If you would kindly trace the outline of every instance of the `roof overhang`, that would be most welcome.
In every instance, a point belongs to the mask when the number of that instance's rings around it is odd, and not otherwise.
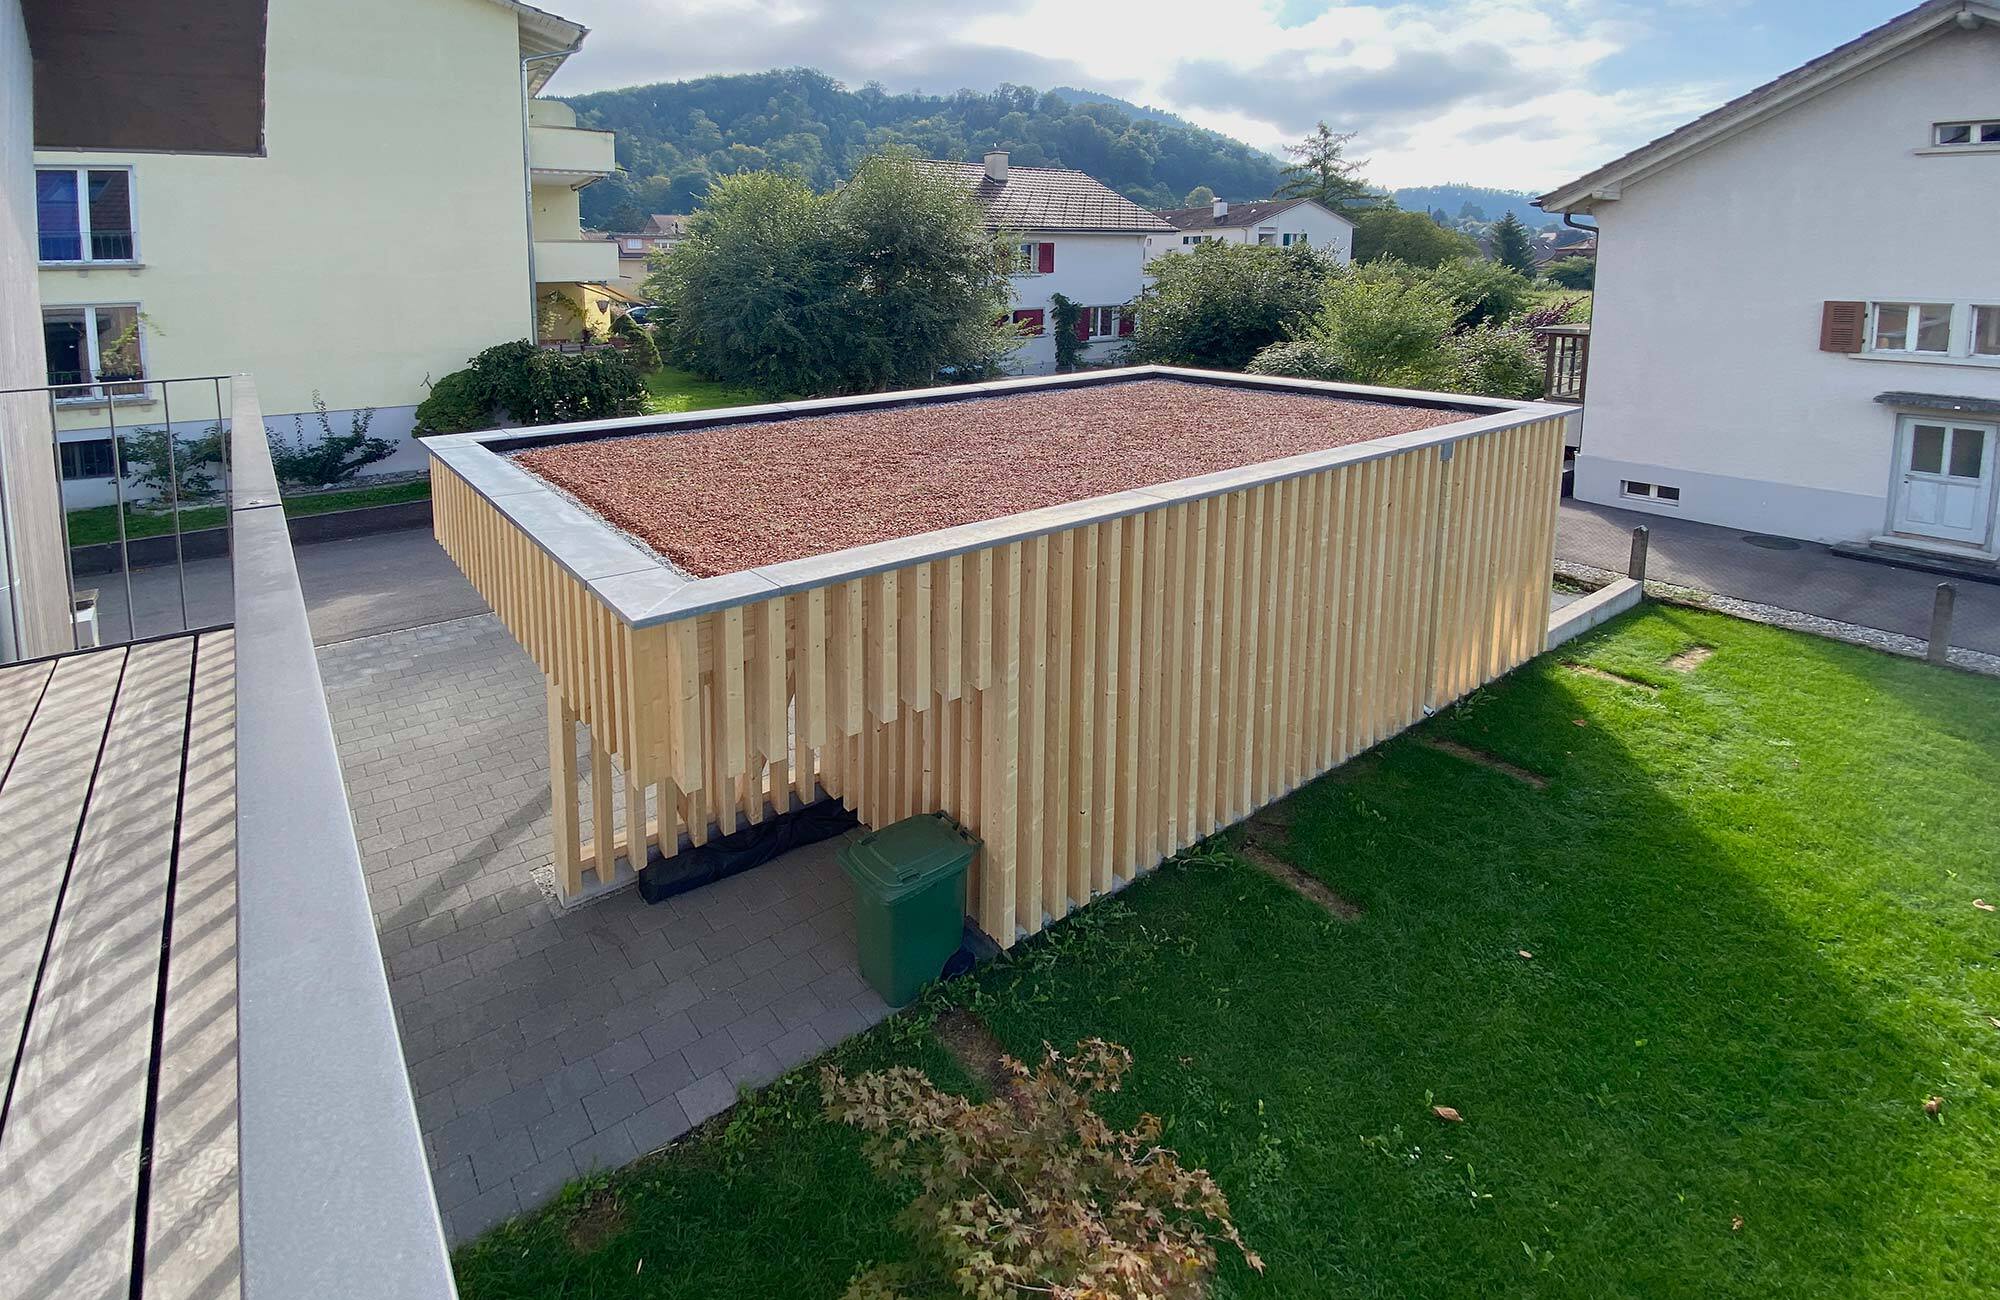
[[[34,68],[34,146],[40,149],[102,150],[258,156],[264,147],[266,0],[22,0]]]
[[[517,0],[493,0],[516,15],[519,28],[520,53],[526,69],[527,92],[531,95],[537,95],[570,54],[577,50],[589,31],[582,25]]]
[[[1536,205],[1550,212],[1593,212],[1601,204],[1620,199],[1623,187],[1650,176],[1877,67],[1947,29],[2000,23],[2000,5],[1984,0],[1929,0],[1872,30],[1588,174],[1535,200]]]

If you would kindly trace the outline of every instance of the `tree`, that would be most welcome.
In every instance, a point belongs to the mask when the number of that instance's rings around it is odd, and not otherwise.
[[[1593,290],[1596,264],[1594,257],[1570,256],[1556,260],[1544,268],[1543,274],[1561,287],[1574,290]]]
[[[1188,253],[1171,253],[1148,265],[1155,281],[1138,297],[1133,362],[1160,363],[1238,370],[1261,350],[1282,339],[1319,309],[1323,284],[1338,269],[1330,259],[1302,244],[1287,248],[1214,242],[1200,244]]]
[[[803,180],[764,171],[718,179],[690,223],[689,237],[658,261],[645,286],[651,301],[667,308],[661,339],[663,352],[709,378],[777,394],[824,395],[928,384],[944,373],[964,376],[988,373],[1016,339],[1005,320],[1009,241],[986,230],[983,215],[966,189],[917,167],[908,154],[890,151],[863,160],[849,183],[829,194],[816,194]]]
[[[1489,237],[1494,260],[1524,275],[1532,275],[1534,271],[1532,239],[1524,224],[1510,211],[1492,226]]]
[[[1461,303],[1461,312],[1457,323],[1464,327],[1504,323],[1525,307],[1533,291],[1532,281],[1515,270],[1497,262],[1471,257],[1444,264],[1434,270],[1433,277]]]
[[[165,428],[143,428],[119,435],[121,468],[137,485],[157,496],[186,502],[208,500],[217,494],[216,482],[209,468],[221,466],[223,458],[222,427],[214,423],[196,438],[174,433],[170,442]]]
[[[1349,270],[1326,285],[1321,309],[1302,336],[1319,345],[1354,382],[1434,389],[1448,384],[1457,372],[1456,358],[1449,342],[1461,307],[1456,297],[1433,277],[1415,273],[1391,261]]]
[[[1215,193],[1208,185],[1199,185],[1188,191],[1183,197],[1180,206],[1186,208],[1206,207],[1212,204],[1216,197]]]
[[[1349,160],[1342,155],[1354,132],[1334,133],[1323,120],[1301,143],[1284,147],[1295,161],[1282,169],[1282,182],[1274,194],[1282,198],[1309,198],[1334,211],[1351,218],[1380,201],[1359,173],[1366,160]]]
[[[1478,257],[1481,251],[1470,237],[1441,226],[1423,213],[1401,211],[1387,206],[1364,211],[1357,219],[1352,251],[1355,262],[1366,263],[1387,257],[1418,267],[1434,267],[1466,257]]]

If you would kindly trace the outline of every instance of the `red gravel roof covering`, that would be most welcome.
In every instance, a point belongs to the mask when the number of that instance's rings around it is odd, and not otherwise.
[[[516,461],[698,578],[713,576],[1469,419],[1459,411],[1163,379],[1147,379],[865,411],[838,413],[543,447],[518,453]]]
[[[981,163],[921,160],[918,166],[965,185],[986,210],[989,228],[1028,231],[1169,232],[1173,229],[1157,216],[1084,173],[1068,169],[1011,167],[1007,182],[993,182]]]

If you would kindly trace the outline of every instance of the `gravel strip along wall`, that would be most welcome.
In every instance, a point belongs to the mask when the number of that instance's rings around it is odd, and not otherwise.
[[[698,578],[712,576],[1463,420],[1466,412],[1154,379],[965,401],[816,416],[532,449],[518,454],[516,461]]]

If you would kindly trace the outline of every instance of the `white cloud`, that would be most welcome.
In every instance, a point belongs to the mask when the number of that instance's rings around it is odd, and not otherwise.
[[[1716,87],[1696,82],[1605,89],[1594,72],[1603,61],[1647,39],[1657,10],[1624,0],[1462,0],[1446,8],[1400,0],[1312,3],[1308,0],[1272,0],[1258,7],[1218,5],[1211,0],[983,0],[976,15],[932,0],[708,0],[559,0],[563,12],[596,29],[557,83],[558,92],[787,66],[814,66],[854,86],[877,79],[895,90],[990,89],[1004,80],[1038,86],[1071,83],[1162,107],[1261,147],[1276,148],[1324,118],[1336,129],[1356,131],[1353,154],[1368,159],[1369,179],[1390,186],[1457,180],[1529,188],[1559,184],[1698,114],[1721,97]]]

